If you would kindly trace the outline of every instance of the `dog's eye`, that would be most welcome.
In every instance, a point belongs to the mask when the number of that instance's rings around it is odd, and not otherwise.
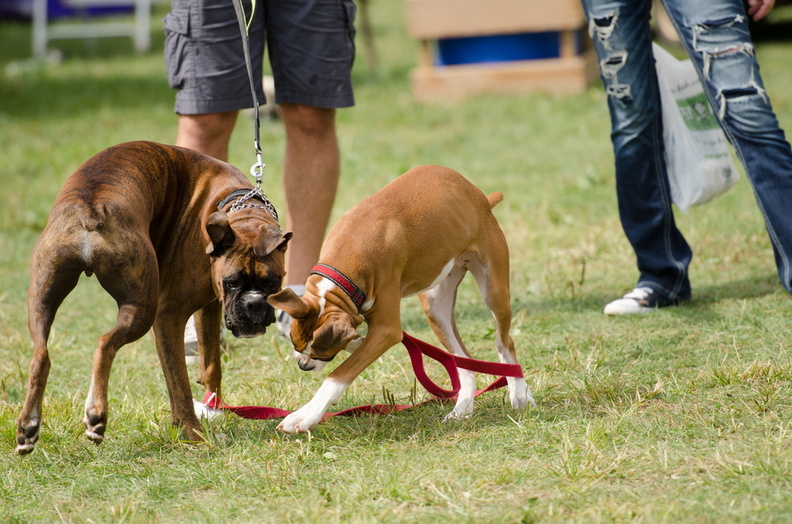
[[[270,292],[274,292],[280,289],[282,284],[282,278],[267,278],[262,283],[262,287],[265,291]]]
[[[232,278],[227,278],[223,280],[223,283],[226,289],[235,290],[235,289],[239,289],[241,286],[241,281],[240,279],[235,277],[230,277]]]

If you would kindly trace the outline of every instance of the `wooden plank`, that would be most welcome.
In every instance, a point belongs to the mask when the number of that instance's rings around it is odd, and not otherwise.
[[[559,40],[559,57],[565,58],[574,56],[578,54],[578,39],[574,31],[564,31],[560,33]]]
[[[448,101],[458,101],[471,96],[487,93],[506,93],[547,92],[555,94],[578,93],[585,91],[598,77],[595,54],[592,49],[582,55],[569,58],[507,62],[496,64],[461,65],[438,67],[416,67],[411,73],[412,90],[416,99],[423,101],[434,101],[441,99]]]
[[[418,65],[425,67],[431,67],[433,64],[433,49],[428,40],[421,40],[419,43],[419,52]]]
[[[585,26],[585,17],[579,0],[406,0],[407,30],[412,37],[420,39],[430,39],[516,33],[575,30]]]

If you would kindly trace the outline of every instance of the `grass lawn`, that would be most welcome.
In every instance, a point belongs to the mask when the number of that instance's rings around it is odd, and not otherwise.
[[[435,404],[387,416],[331,419],[309,435],[285,436],[276,431],[277,421],[247,421],[228,415],[207,425],[207,444],[188,445],[170,425],[168,397],[150,335],[120,351],[111,375],[109,429],[100,447],[83,437],[82,412],[95,340],[115,322],[115,305],[92,278],[84,278],[62,307],[49,342],[53,364],[45,401],[42,435],[34,453],[21,459],[14,451],[16,419],[24,397],[30,349],[25,307],[29,256],[61,183],[83,160],[111,145],[136,138],[171,143],[175,137],[174,96],[165,79],[160,21],[168,6],[156,5],[153,52],[135,56],[130,40],[56,42],[66,60],[50,65],[30,61],[30,26],[0,20],[0,247],[0,493],[0,520],[7,522],[219,522],[536,522],[792,522],[792,359],[789,324],[792,303],[777,281],[770,244],[750,187],[744,176],[728,194],[677,218],[696,254],[691,270],[695,298],[690,304],[634,318],[605,318],[602,306],[631,288],[637,276],[634,258],[617,218],[607,107],[600,85],[578,95],[483,96],[460,103],[419,104],[411,97],[408,75],[417,57],[417,45],[406,35],[402,1],[371,2],[379,69],[368,68],[361,41],[355,75],[357,107],[338,112],[343,178],[333,218],[413,165],[436,163],[456,168],[486,192],[502,190],[507,199],[494,210],[510,242],[515,343],[538,407],[514,412],[503,389],[480,397],[473,417],[447,425],[439,422],[451,406]],[[272,332],[254,340],[227,340],[223,364],[226,402],[296,409],[312,397],[324,376],[302,373],[290,357],[290,347]],[[398,345],[358,377],[337,408],[390,401],[409,403],[428,399],[414,380],[405,349]],[[782,127],[792,131],[792,40],[765,39],[757,47],[764,78]],[[468,278],[460,292],[457,317],[463,337],[478,358],[496,359],[490,316]],[[281,168],[284,134],[278,122],[263,123],[265,192],[282,209]],[[231,147],[231,162],[246,171],[253,161],[251,120],[241,117]],[[416,298],[403,301],[404,329],[418,337],[434,342]],[[442,382],[439,367],[430,365],[430,373]]]

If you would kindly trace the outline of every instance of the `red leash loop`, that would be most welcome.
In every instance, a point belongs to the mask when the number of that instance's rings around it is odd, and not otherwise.
[[[497,363],[456,356],[425,342],[403,333],[402,343],[407,349],[417,379],[426,390],[436,397],[418,405],[454,397],[458,394],[460,387],[458,368],[491,375],[500,375],[497,379],[486,388],[476,391],[475,396],[505,386],[507,382],[506,377],[524,377],[522,370],[518,364]],[[259,406],[230,406],[221,401],[214,393],[207,392],[202,404],[210,408],[230,411],[243,418],[255,420],[261,420],[286,417],[292,412],[278,408]],[[335,416],[348,416],[362,413],[382,415],[415,407],[411,405],[378,404],[353,407],[336,413],[327,413],[323,420]],[[451,383],[451,389],[447,390],[440,387],[429,378],[424,368],[423,355],[439,362],[448,372]]]
[[[491,362],[456,356],[425,342],[415,338],[403,332],[402,344],[407,348],[417,379],[427,391],[439,398],[448,399],[456,396],[460,387],[457,367],[481,373],[499,376],[501,377],[484,389],[476,391],[476,396],[489,391],[505,386],[507,382],[504,377],[524,377],[522,370],[518,364],[508,364]],[[425,355],[441,363],[449,374],[452,390],[445,390],[436,385],[427,375],[424,368],[422,355]]]

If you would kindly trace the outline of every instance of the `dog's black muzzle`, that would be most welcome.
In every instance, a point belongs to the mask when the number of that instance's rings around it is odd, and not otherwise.
[[[274,309],[267,302],[267,295],[260,291],[249,291],[244,293],[234,302],[233,307],[226,311],[226,326],[236,338],[245,338],[254,337],[265,333],[266,327],[274,323],[276,319]]]
[[[239,305],[244,315],[251,318],[261,317],[268,308],[272,309],[268,304],[266,300],[266,296],[263,292],[255,291],[251,291],[242,295],[239,301]]]

